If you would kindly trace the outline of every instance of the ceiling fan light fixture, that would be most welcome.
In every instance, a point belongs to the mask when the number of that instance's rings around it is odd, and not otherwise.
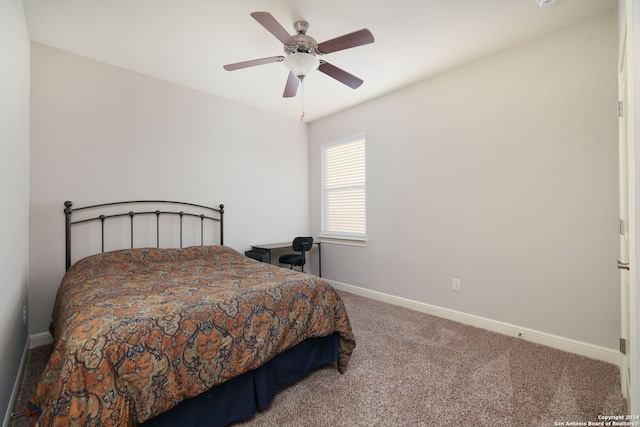
[[[309,75],[312,70],[317,69],[320,64],[319,60],[313,55],[309,53],[300,52],[296,52],[287,56],[284,60],[284,63],[295,76],[301,79]]]

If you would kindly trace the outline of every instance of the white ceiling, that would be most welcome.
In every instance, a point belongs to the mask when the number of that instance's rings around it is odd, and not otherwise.
[[[617,0],[558,0],[552,7],[541,9],[534,0],[169,0],[23,0],[31,40],[217,96],[296,119],[300,118],[301,104],[300,90],[295,98],[281,98],[288,72],[283,63],[275,63],[229,72],[222,69],[224,64],[283,54],[282,44],[248,14],[254,11],[269,11],[292,35],[294,21],[307,20],[310,25],[308,34],[320,42],[367,27],[375,37],[375,43],[326,55],[323,59],[363,79],[365,84],[354,90],[317,71],[306,77],[304,87],[305,121],[310,122],[408,85],[460,65],[549,33],[615,8]]]

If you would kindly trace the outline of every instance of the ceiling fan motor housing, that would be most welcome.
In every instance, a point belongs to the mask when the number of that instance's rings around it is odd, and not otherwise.
[[[316,53],[314,48],[317,44],[317,41],[313,38],[305,34],[309,27],[308,21],[296,21],[294,24],[294,29],[296,30],[297,34],[291,36],[296,43],[296,46],[289,46],[285,45],[284,50],[287,55],[297,52],[308,53],[315,55]]]

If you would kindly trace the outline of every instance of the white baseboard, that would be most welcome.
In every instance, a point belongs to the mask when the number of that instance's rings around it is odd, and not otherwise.
[[[49,332],[43,332],[42,333],[34,334],[29,336],[30,349],[53,343],[53,339]]]
[[[28,336],[24,349],[18,372],[16,378],[3,423],[3,427],[9,427],[11,423],[11,414],[12,412],[19,394],[26,365],[28,353],[30,349],[49,344],[53,342],[53,337],[47,332],[39,333]]]
[[[5,416],[3,422],[3,427],[9,427],[11,423],[11,415],[20,391],[21,386],[28,353],[29,349],[29,337],[25,343],[25,344],[19,368],[13,388],[7,408]]]
[[[620,358],[617,350],[586,343],[571,339],[507,323],[432,305],[363,288],[330,280],[326,280],[337,289],[395,305],[404,307],[461,323],[510,336],[518,337],[528,341],[576,354],[599,360],[619,366]]]

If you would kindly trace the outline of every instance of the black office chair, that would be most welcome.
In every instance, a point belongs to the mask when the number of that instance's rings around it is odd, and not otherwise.
[[[292,246],[293,251],[301,252],[298,254],[285,254],[280,256],[278,261],[282,264],[289,264],[291,269],[295,266],[300,266],[302,271],[304,271],[304,266],[306,262],[305,253],[310,250],[313,244],[313,237],[296,237],[293,241]]]

